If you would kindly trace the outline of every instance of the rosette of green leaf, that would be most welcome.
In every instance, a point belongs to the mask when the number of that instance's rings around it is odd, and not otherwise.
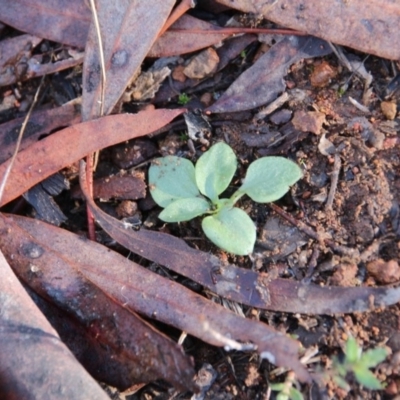
[[[198,159],[195,169],[195,174],[197,186],[201,193],[209,198],[214,203],[216,203],[220,194],[227,188],[233,177],[237,167],[237,159],[231,147],[221,141],[213,146]]]
[[[215,244],[222,249],[230,253],[238,255],[247,255],[252,253],[256,238],[256,231],[254,223],[248,215],[241,209],[234,207],[227,208],[223,206],[216,214],[205,217],[202,222],[202,228],[206,236]]]
[[[383,348],[374,348],[376,349],[371,349],[366,351],[361,355],[360,359],[360,363],[366,367],[367,368],[373,368],[377,366],[377,365],[385,360],[388,355],[387,349]]]
[[[362,351],[362,349],[358,344],[355,338],[351,336],[350,336],[346,342],[344,351],[346,358],[346,362],[351,363],[356,363],[360,358]]]
[[[346,343],[344,352],[345,354],[345,360],[340,364],[337,359],[334,362],[334,369],[338,375],[332,377],[335,382],[342,387],[348,389],[348,384],[344,381],[342,377],[345,377],[348,372],[353,372],[356,379],[360,384],[369,389],[374,390],[378,390],[384,387],[380,381],[378,380],[370,369],[371,368],[375,367],[387,357],[388,354],[385,348],[378,348],[369,350],[363,353],[361,348],[354,337],[350,337]]]
[[[183,199],[201,197],[200,193],[196,185],[195,170],[193,163],[187,159],[175,156],[169,156],[155,159],[149,169],[149,184],[150,192],[155,202],[162,207],[166,207],[178,199]]]
[[[261,158],[251,163],[248,169],[242,185],[234,195],[235,201],[245,193],[253,200],[260,203],[272,202],[277,200],[287,193],[291,186],[299,180],[302,176],[302,171],[296,163],[282,157],[276,157],[273,156]]]
[[[384,387],[381,383],[369,369],[375,367],[387,357],[387,351],[383,348],[379,348],[368,350],[363,353],[361,348],[353,337],[350,337],[346,344],[346,359],[351,365],[350,370],[352,370],[358,382],[365,387],[369,389],[376,390],[382,389]]]
[[[366,388],[373,390],[379,390],[385,388],[382,384],[375,376],[370,370],[360,365],[356,365],[358,366],[354,366],[353,371],[355,377],[359,384],[360,384]]]
[[[278,383],[274,384],[270,383],[269,386],[272,391],[276,391],[280,392],[276,395],[276,400],[304,400],[304,398],[300,391],[293,387],[287,388],[285,384],[286,383]]]
[[[203,198],[196,197],[189,198],[179,199],[174,201],[167,206],[159,215],[160,219],[166,222],[180,222],[187,221],[204,214],[210,210],[211,206],[209,202]]]

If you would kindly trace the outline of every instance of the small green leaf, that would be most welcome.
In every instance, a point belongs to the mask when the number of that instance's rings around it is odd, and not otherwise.
[[[334,375],[332,378],[333,381],[341,388],[348,391],[349,389],[350,391],[350,387],[349,385],[345,379],[338,375]]]
[[[371,368],[376,366],[380,363],[385,360],[388,355],[388,353],[386,349],[382,348],[374,348],[376,349],[371,349],[364,352],[361,357],[360,362],[360,364],[367,368]]]
[[[180,95],[179,93],[178,100],[178,104],[183,105],[187,104],[190,100],[190,97],[185,93],[181,93]]]
[[[304,398],[301,392],[295,388],[291,387],[293,388],[290,388],[289,395],[291,400],[304,400]]]
[[[289,400],[289,395],[283,392],[279,392],[276,396],[276,400]]]
[[[205,234],[212,242],[222,249],[233,254],[242,255],[247,255],[252,253],[256,238],[256,231],[254,223],[250,218],[243,210],[236,208],[227,208],[223,207],[217,214],[205,217],[202,222],[202,227]]]
[[[210,203],[203,198],[196,197],[192,198],[180,199],[174,201],[167,206],[159,215],[160,219],[166,222],[179,222],[186,221],[190,220],[207,212],[210,208]]]
[[[250,164],[245,178],[242,185],[237,192],[245,193],[253,200],[257,202],[264,203],[276,201],[284,195],[294,183],[298,181],[303,175],[299,166],[295,163],[283,157],[263,157]]]
[[[269,383],[269,386],[272,391],[282,391],[285,387],[284,383]]]
[[[361,349],[358,344],[355,338],[351,336],[350,336],[347,341],[345,345],[345,349],[346,361],[350,363],[355,363],[359,360],[361,353]]]
[[[214,204],[218,199],[218,195],[222,193],[228,186],[232,179],[237,167],[237,161],[234,153],[230,146],[222,142],[220,142],[214,145],[199,158],[196,164],[195,171],[197,185],[201,193],[211,199]]]
[[[193,163],[186,159],[174,156],[168,156],[154,160],[149,170],[149,184],[150,192],[155,202],[162,207],[166,207],[174,201],[178,199],[187,198],[191,198],[200,196],[196,183],[195,174]]]
[[[338,374],[344,377],[345,377],[348,371],[347,369],[347,365],[344,365],[338,362],[334,364],[336,370]]]
[[[383,388],[383,385],[381,383],[375,376],[371,371],[363,367],[361,367],[354,369],[354,373],[357,380],[361,385],[369,389],[374,390],[378,390]]]

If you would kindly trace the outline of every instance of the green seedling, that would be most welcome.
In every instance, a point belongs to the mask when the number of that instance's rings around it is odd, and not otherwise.
[[[302,177],[302,172],[299,166],[295,163],[282,157],[263,157],[250,164],[242,184],[230,198],[218,197],[226,190],[234,175],[237,167],[237,159],[231,147],[221,142],[214,145],[199,158],[195,167],[190,160],[174,156],[169,156],[156,159],[152,164],[149,170],[149,184],[150,192],[155,202],[164,209],[158,217],[165,222],[180,222],[187,221],[202,215],[206,215],[202,222],[202,228],[206,236],[215,244],[227,252],[239,255],[247,255],[252,253],[256,238],[256,228],[250,217],[241,209],[233,206],[243,195],[247,195],[253,200],[260,203],[274,202],[280,198],[288,191],[290,187]]]
[[[297,382],[295,376],[293,372],[289,372],[288,376],[283,383],[269,383],[269,386],[272,391],[277,391],[276,398],[278,400],[304,400],[302,393],[298,389],[293,386]]]
[[[180,95],[179,93],[178,100],[178,104],[182,105],[186,105],[190,100],[190,97],[185,93],[181,93]]]
[[[351,337],[346,342],[344,351],[345,355],[344,360],[340,362],[336,357],[333,361],[331,373],[332,380],[339,386],[346,390],[351,389],[345,379],[348,373],[353,373],[358,383],[366,388],[373,390],[378,390],[384,388],[383,384],[378,380],[370,369],[375,367],[380,363],[385,360],[388,355],[387,349],[381,348],[377,348],[368,350],[363,352],[361,347],[358,344],[355,338]]]

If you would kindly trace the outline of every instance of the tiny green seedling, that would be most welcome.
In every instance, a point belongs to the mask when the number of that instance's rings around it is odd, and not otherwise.
[[[179,93],[178,100],[178,104],[182,105],[186,105],[190,100],[190,97],[185,93],[181,93],[180,95]]]
[[[352,372],[359,384],[369,389],[376,390],[383,389],[384,387],[380,381],[375,376],[370,369],[375,367],[380,363],[385,360],[388,355],[387,349],[382,348],[378,348],[367,350],[364,353],[354,337],[350,337],[346,342],[344,352],[346,357],[341,362],[335,358],[333,362],[332,369],[330,374],[333,380],[337,385],[346,390],[351,389],[345,380],[347,373]]]
[[[278,392],[276,395],[276,400],[304,400],[302,393],[296,388],[294,386],[297,382],[295,374],[291,370],[286,377],[285,382],[281,383],[269,383],[270,390]]]
[[[230,198],[218,198],[226,190],[233,177],[237,167],[237,159],[231,147],[221,142],[214,145],[199,158],[195,167],[190,160],[174,156],[169,156],[156,159],[152,164],[149,170],[149,185],[151,194],[155,202],[164,209],[158,217],[165,222],[180,222],[187,221],[199,216],[206,215],[202,222],[202,228],[206,236],[215,244],[227,252],[239,255],[247,255],[252,253],[256,238],[256,228],[250,217],[241,209],[233,206],[245,194],[255,201],[261,203],[273,202],[279,199],[288,191],[290,187],[302,177],[302,172],[299,166],[295,163],[282,157],[263,157],[251,163],[241,186]]]

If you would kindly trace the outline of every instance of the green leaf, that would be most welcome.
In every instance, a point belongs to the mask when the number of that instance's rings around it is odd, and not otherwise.
[[[378,390],[383,388],[383,385],[381,383],[375,376],[371,371],[363,367],[359,367],[354,369],[354,373],[357,380],[361,385],[369,389],[374,390]]]
[[[289,400],[289,395],[283,392],[279,392],[276,396],[276,400]]]
[[[205,234],[212,242],[222,249],[230,253],[240,255],[247,255],[252,253],[256,238],[256,231],[254,223],[251,219],[243,210],[236,208],[227,208],[223,207],[217,214],[205,217],[202,222],[202,227]]]
[[[348,391],[349,389],[350,391],[350,387],[349,385],[345,379],[338,375],[334,375],[332,378],[335,383],[341,388]]]
[[[228,186],[232,179],[237,167],[237,161],[234,153],[230,146],[222,142],[220,142],[214,145],[199,158],[196,164],[195,173],[197,185],[201,193],[211,199],[214,203],[217,201],[218,197]]]
[[[371,349],[364,352],[361,357],[360,362],[360,364],[367,368],[371,368],[374,367],[380,363],[385,360],[388,355],[388,353],[386,349],[382,348],[374,348],[376,349]]]
[[[334,365],[334,367],[339,375],[345,377],[348,371],[347,369],[347,365],[348,364],[344,365],[338,362],[337,361]]]
[[[155,159],[149,169],[149,184],[150,192],[155,202],[162,207],[166,207],[177,199],[199,197],[200,195],[196,183],[194,165],[188,160],[180,157],[172,156],[169,156]]]
[[[192,198],[179,199],[174,201],[167,206],[159,215],[160,219],[166,222],[179,222],[186,221],[190,220],[207,212],[210,208],[210,203],[203,198],[196,197]]]
[[[289,395],[291,400],[302,400],[304,399],[302,393],[298,390],[297,389],[292,387],[291,389],[290,387]]]
[[[257,202],[264,203],[276,201],[284,195],[294,183],[298,181],[303,175],[299,166],[295,163],[283,157],[263,157],[250,164],[245,178],[242,185],[237,192],[245,193],[253,200]]]
[[[355,363],[359,360],[361,353],[361,349],[358,344],[355,338],[351,336],[350,336],[347,341],[345,345],[345,349],[346,361],[350,363]]]
[[[269,383],[269,386],[272,391],[282,391],[285,387],[284,383]]]

